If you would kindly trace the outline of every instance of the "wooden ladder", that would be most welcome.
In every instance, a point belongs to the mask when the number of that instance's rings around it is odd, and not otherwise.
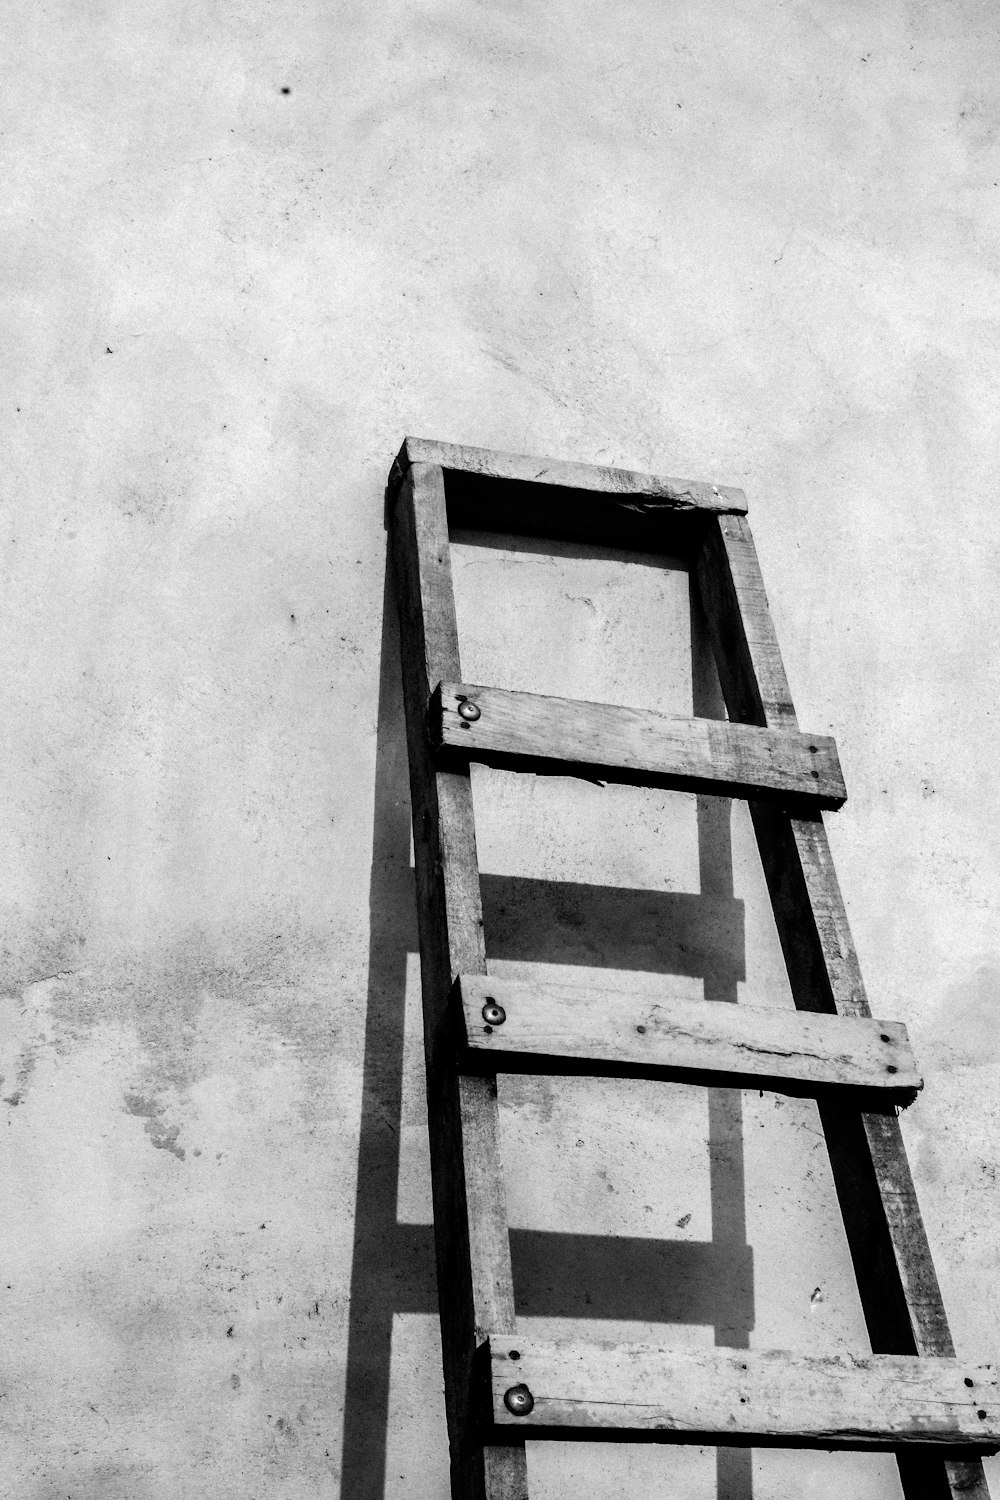
[[[407,438],[389,474],[387,514],[399,609],[415,855],[436,1251],[453,1500],[526,1500],[526,1440],[571,1439],[879,1449],[895,1451],[905,1500],[989,1500],[980,1456],[1000,1448],[1000,1393],[996,1368],[957,1360],[896,1117],[922,1086],[903,1025],[871,1018],[821,813],[846,798],[834,741],[799,732],[740,490]],[[813,1095],[817,1100],[873,1353],[854,1357],[537,1339],[517,1332],[500,1145],[496,1074],[513,1071],[670,1079]],[[577,773],[635,785],[673,787],[747,798],[797,1011],[723,1005],[488,978],[470,776],[472,760],[513,768]],[[646,710],[543,697],[463,682],[449,551],[451,525],[687,555],[712,641],[729,721],[675,718]]]

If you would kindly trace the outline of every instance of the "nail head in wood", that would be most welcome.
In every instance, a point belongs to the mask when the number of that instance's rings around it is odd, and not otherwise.
[[[534,1407],[534,1399],[529,1388],[523,1384],[519,1384],[508,1389],[504,1395],[504,1404],[513,1416],[522,1417],[529,1415]]]

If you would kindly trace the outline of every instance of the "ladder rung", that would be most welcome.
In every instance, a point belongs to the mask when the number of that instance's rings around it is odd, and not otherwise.
[[[397,486],[410,466],[416,463],[438,465],[447,470],[514,482],[599,493],[614,499],[632,500],[635,511],[662,511],[722,513],[747,513],[745,493],[734,487],[647,474],[599,466],[531,457],[407,436],[390,471],[389,488]]]
[[[813,1095],[846,1087],[876,1095],[886,1104],[909,1104],[923,1085],[903,1024],[868,1018],[846,1018],[828,1014],[654,996],[650,993],[545,982],[518,982],[477,975],[461,975],[453,990],[465,1071],[660,1078],[772,1089],[781,1092]]]
[[[654,711],[516,692],[494,687],[441,683],[432,697],[429,729],[435,748],[453,748],[476,760],[555,774],[596,776],[603,780],[637,785],[672,786],[733,796],[804,799],[821,808],[839,808],[847,798],[834,739],[711,719],[671,717]]]
[[[939,1444],[976,1453],[995,1452],[1000,1445],[1000,1394],[995,1367],[951,1359],[890,1355],[814,1357],[774,1351],[729,1350],[724,1348],[668,1349],[633,1343],[608,1344],[499,1335],[491,1337],[481,1357],[489,1360],[493,1432],[499,1438],[611,1439],[857,1449]]]

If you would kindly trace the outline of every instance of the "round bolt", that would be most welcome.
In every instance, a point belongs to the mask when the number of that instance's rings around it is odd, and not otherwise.
[[[482,1017],[489,1026],[500,1026],[506,1021],[506,1013],[503,1007],[498,1004],[493,1000],[488,1000],[482,1009]]]
[[[886,1066],[886,1072],[890,1074],[895,1074],[898,1070],[896,1066],[891,1064]]]
[[[526,1416],[532,1411],[534,1404],[534,1399],[527,1385],[519,1384],[508,1389],[504,1395],[504,1404],[511,1413],[516,1416]]]
[[[459,703],[458,709],[458,713],[461,718],[469,722],[474,722],[481,717],[481,711],[478,705],[474,702],[470,700],[465,700]]]
[[[890,1036],[885,1033],[880,1033],[880,1040],[884,1042],[890,1042]]]
[[[967,1387],[971,1388],[975,1385],[973,1379],[969,1377],[964,1377],[964,1383]]]

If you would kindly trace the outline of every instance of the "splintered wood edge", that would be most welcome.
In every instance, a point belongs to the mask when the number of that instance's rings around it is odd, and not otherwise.
[[[389,471],[387,491],[391,500],[409,468],[416,463],[432,464],[447,469],[487,477],[591,491],[618,498],[626,505],[633,499],[639,511],[664,509],[745,515],[748,506],[743,491],[735,487],[645,474],[639,472],[515,454],[441,442],[435,440],[407,437]]]

